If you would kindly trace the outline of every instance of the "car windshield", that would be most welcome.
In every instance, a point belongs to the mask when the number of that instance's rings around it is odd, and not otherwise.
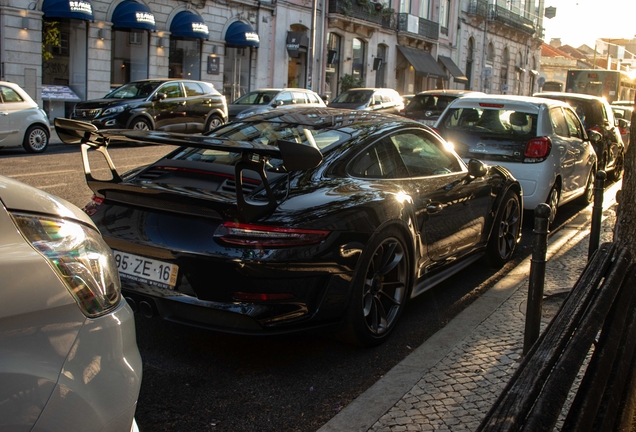
[[[537,128],[537,115],[514,110],[498,109],[456,108],[450,110],[444,118],[442,126],[447,130],[465,131],[469,133],[488,133],[488,135],[520,135],[535,136]]]
[[[363,90],[358,91],[346,91],[342,93],[333,100],[332,103],[360,103],[360,104],[368,102],[373,92],[373,91],[369,90],[367,91]]]
[[[279,91],[276,90],[272,91],[257,91],[251,92],[233,101],[231,104],[236,105],[264,105],[271,102],[275,98]]]
[[[237,141],[244,141],[256,144],[276,146],[279,140],[290,141],[306,145],[316,145],[321,151],[332,145],[339,143],[351,138],[350,134],[343,131],[326,128],[315,128],[293,123],[261,121],[259,122],[248,122],[230,123],[215,130],[207,136],[214,137],[222,137]],[[240,159],[240,154],[209,149],[200,149],[188,148],[176,155],[175,159],[218,163],[228,165],[235,165]],[[266,169],[277,171],[282,167],[282,160],[276,159],[270,159]]]
[[[154,92],[157,87],[163,83],[160,81],[144,81],[142,82],[132,82],[121,86],[104,96],[105,99],[138,99],[147,97]]]

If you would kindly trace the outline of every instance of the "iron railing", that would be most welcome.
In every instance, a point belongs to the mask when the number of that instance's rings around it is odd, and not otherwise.
[[[440,28],[439,23],[422,18],[418,18],[418,35],[429,39],[438,40],[439,38]],[[403,32],[408,32],[408,18],[409,14],[403,13],[398,13],[398,31]]]
[[[384,28],[390,29],[395,27],[395,15],[392,11],[385,8],[380,8],[378,3],[372,2],[368,0],[329,0],[329,13],[335,13],[354,18],[370,22],[378,25]]]

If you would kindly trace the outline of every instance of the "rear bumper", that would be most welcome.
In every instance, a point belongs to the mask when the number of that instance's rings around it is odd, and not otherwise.
[[[202,300],[193,295],[189,295],[155,287],[148,287],[143,284],[122,279],[122,293],[135,311],[147,317],[158,316],[165,320],[222,332],[254,335],[292,333],[340,322],[346,308],[349,296],[351,275],[339,274],[331,274],[317,278],[320,282],[296,295],[293,299],[248,302],[235,300],[225,301]],[[279,282],[281,286],[288,285],[289,280]],[[239,287],[229,288],[224,289],[242,291]],[[298,279],[298,285],[303,284],[302,279]]]

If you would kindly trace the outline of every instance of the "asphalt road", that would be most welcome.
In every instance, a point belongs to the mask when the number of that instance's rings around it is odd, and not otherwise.
[[[392,337],[384,345],[370,349],[363,349],[343,343],[327,334],[308,334],[273,337],[251,337],[223,334],[137,316],[137,340],[144,364],[143,380],[136,416],[141,431],[203,431],[262,432],[315,431],[466,307],[484,291],[506,274],[507,270],[531,253],[533,219],[526,214],[523,237],[514,261],[497,273],[481,263],[477,263],[409,303]],[[0,151],[0,174],[9,176],[62,197],[79,206],[86,204],[92,195],[85,183],[79,148],[57,144],[41,155],[29,155],[20,149]],[[116,166],[123,170],[152,161],[169,151],[170,147],[132,147],[120,146],[112,149],[111,154]],[[555,224],[561,224],[578,212],[580,207],[569,205],[560,209]],[[91,158],[94,176],[107,176],[108,172],[106,165]],[[210,274],[210,280],[223,280],[224,275]]]

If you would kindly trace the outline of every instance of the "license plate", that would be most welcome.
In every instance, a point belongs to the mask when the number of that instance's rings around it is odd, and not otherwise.
[[[124,252],[113,250],[114,257],[121,277],[147,283],[151,285],[156,285],[173,289],[176,284],[178,269],[177,265],[172,264]]]

